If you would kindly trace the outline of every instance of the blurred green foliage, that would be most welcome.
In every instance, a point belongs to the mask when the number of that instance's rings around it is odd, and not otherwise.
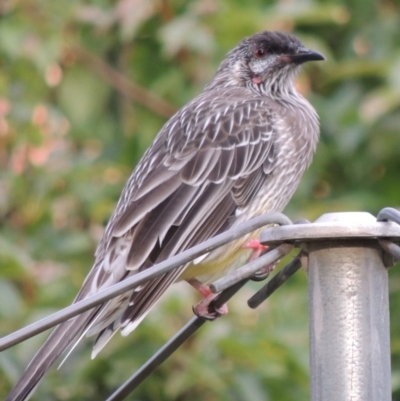
[[[400,136],[400,5],[399,1],[271,0],[113,0],[1,0],[0,7],[0,334],[4,335],[71,303],[92,263],[94,249],[127,177],[167,117],[201,91],[226,53],[243,37],[264,29],[293,31],[307,46],[323,52],[329,61],[308,66],[298,79],[299,90],[312,101],[321,118],[321,140],[315,160],[286,211],[290,217],[314,219],[324,212],[362,210],[375,213],[384,206],[399,206]],[[230,316],[207,325],[132,395],[130,400],[308,400],[308,370],[307,279],[301,272],[257,311],[247,309],[246,300],[257,288],[248,286],[230,304]],[[192,315],[191,306],[196,300],[192,290],[183,284],[174,285],[137,331],[126,339],[118,335],[93,362],[90,358],[91,339],[84,341],[59,371],[53,369],[37,390],[32,400],[102,400],[137,368]],[[41,335],[0,354],[0,399],[4,397],[46,336]],[[400,277],[395,268],[390,271],[393,384],[393,400],[400,400]]]

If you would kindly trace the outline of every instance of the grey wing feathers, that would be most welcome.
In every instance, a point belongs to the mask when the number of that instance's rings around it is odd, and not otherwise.
[[[234,221],[236,208],[245,206],[253,199],[273,168],[274,160],[273,146],[274,118],[265,98],[257,97],[243,98],[243,89],[226,89],[224,93],[209,91],[201,95],[175,114],[163,128],[136,168],[124,189],[119,202],[96,252],[96,261],[76,299],[82,299],[127,277],[213,236],[225,229]],[[123,335],[133,330],[170,284],[175,281],[185,267],[185,266],[155,279],[130,292],[106,303],[95,310],[59,326],[33,360],[8,400],[24,400],[27,393],[23,388],[32,388],[60,354],[79,333],[98,334],[93,353],[97,353],[121,326]],[[18,398],[15,394],[26,394]]]
[[[273,168],[274,161],[273,148],[274,122],[273,115],[264,98],[244,99],[231,90],[228,96],[211,97],[212,101],[206,102],[206,96],[201,96],[184,108],[167,123],[156,140],[155,153],[149,152],[142,163],[152,167],[151,172],[139,165],[138,170],[151,177],[151,185],[157,181],[157,175],[167,179],[148,190],[150,185],[146,177],[134,177],[138,184],[134,189],[129,182],[125,191],[130,191],[130,199],[116,213],[110,224],[108,235],[123,240],[126,234],[130,237],[130,249],[126,256],[126,268],[134,272],[149,267],[214,235],[233,222],[235,209],[246,206],[255,196]],[[135,321],[143,316],[165,290],[181,273],[183,267],[143,286],[139,291],[132,291],[127,308],[119,321],[126,335],[136,326]],[[112,249],[103,248],[100,254],[109,253]],[[96,324],[98,328],[104,330],[104,324]],[[149,205],[146,213],[143,205]]]

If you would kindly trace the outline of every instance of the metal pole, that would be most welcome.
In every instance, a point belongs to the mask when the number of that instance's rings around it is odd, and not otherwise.
[[[311,401],[391,401],[390,341],[389,326],[388,276],[382,261],[382,250],[374,239],[352,239],[315,241],[308,244],[309,256],[310,361],[311,391]],[[347,224],[355,225],[375,221],[374,216],[364,213],[338,213],[324,215],[316,222],[321,223],[337,221]]]

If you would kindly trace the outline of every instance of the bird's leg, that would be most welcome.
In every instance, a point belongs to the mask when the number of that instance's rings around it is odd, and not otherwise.
[[[243,245],[244,250],[245,249],[250,249],[254,250],[250,257],[249,262],[250,262],[256,259],[267,251],[269,247],[266,245],[261,245],[258,239],[252,239]],[[255,275],[256,277],[260,279],[265,278],[269,275],[270,272],[274,270],[276,265],[280,262],[278,261],[274,263],[266,266],[265,266],[258,271]]]
[[[203,298],[197,305],[193,306],[193,312],[198,316],[204,318],[208,320],[213,320],[228,313],[228,308],[227,303],[218,308],[216,308],[210,305],[215,298],[218,294],[212,293],[208,286],[203,284],[198,280],[194,278],[186,281],[195,288],[203,297]]]
[[[268,249],[268,246],[260,244],[259,240],[257,239],[251,239],[242,246],[245,249],[250,249],[254,250],[249,260],[250,261],[252,261],[256,259],[263,253]]]

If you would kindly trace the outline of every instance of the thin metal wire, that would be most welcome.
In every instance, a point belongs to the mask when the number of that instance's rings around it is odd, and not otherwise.
[[[228,274],[210,285],[210,290],[214,293],[218,293],[223,290],[246,278],[250,278],[252,276],[258,271],[264,267],[272,264],[283,257],[293,249],[293,245],[289,244],[282,244],[276,248],[269,251],[263,255],[240,268]]]
[[[274,292],[282,285],[295,273],[301,268],[301,256],[299,255],[290,262],[278,273],[265,285],[256,293],[249,299],[247,303],[250,308],[255,309],[270,296]]]
[[[396,223],[400,225],[400,212],[397,210],[393,208],[388,207],[383,209],[379,212],[377,217],[377,221],[391,221]]]
[[[395,260],[398,261],[400,260],[400,246],[399,246],[394,243],[390,241],[384,240],[378,240],[379,243],[384,250],[391,255],[392,255]]]
[[[379,212],[377,217],[377,221],[390,221],[396,223],[400,225],[400,212],[396,209],[388,207],[383,209]],[[378,240],[379,243],[384,250],[388,253],[393,256],[396,261],[400,261],[400,246],[391,241],[385,240]]]
[[[124,280],[96,294],[74,304],[41,320],[23,328],[0,339],[0,352],[56,325],[103,303],[138,286],[145,282],[185,264],[194,259],[244,235],[268,224],[275,224],[286,225],[291,224],[291,219],[280,213],[269,213],[257,217],[239,225],[194,247],[131,277]]]
[[[105,401],[119,401],[123,400],[133,391],[159,366],[189,338],[193,334],[208,320],[195,316],[180,330],[161,348],[144,364],[122,385]],[[245,285],[248,280],[246,279],[225,290],[214,299],[210,306],[211,307],[219,308],[224,304]]]

